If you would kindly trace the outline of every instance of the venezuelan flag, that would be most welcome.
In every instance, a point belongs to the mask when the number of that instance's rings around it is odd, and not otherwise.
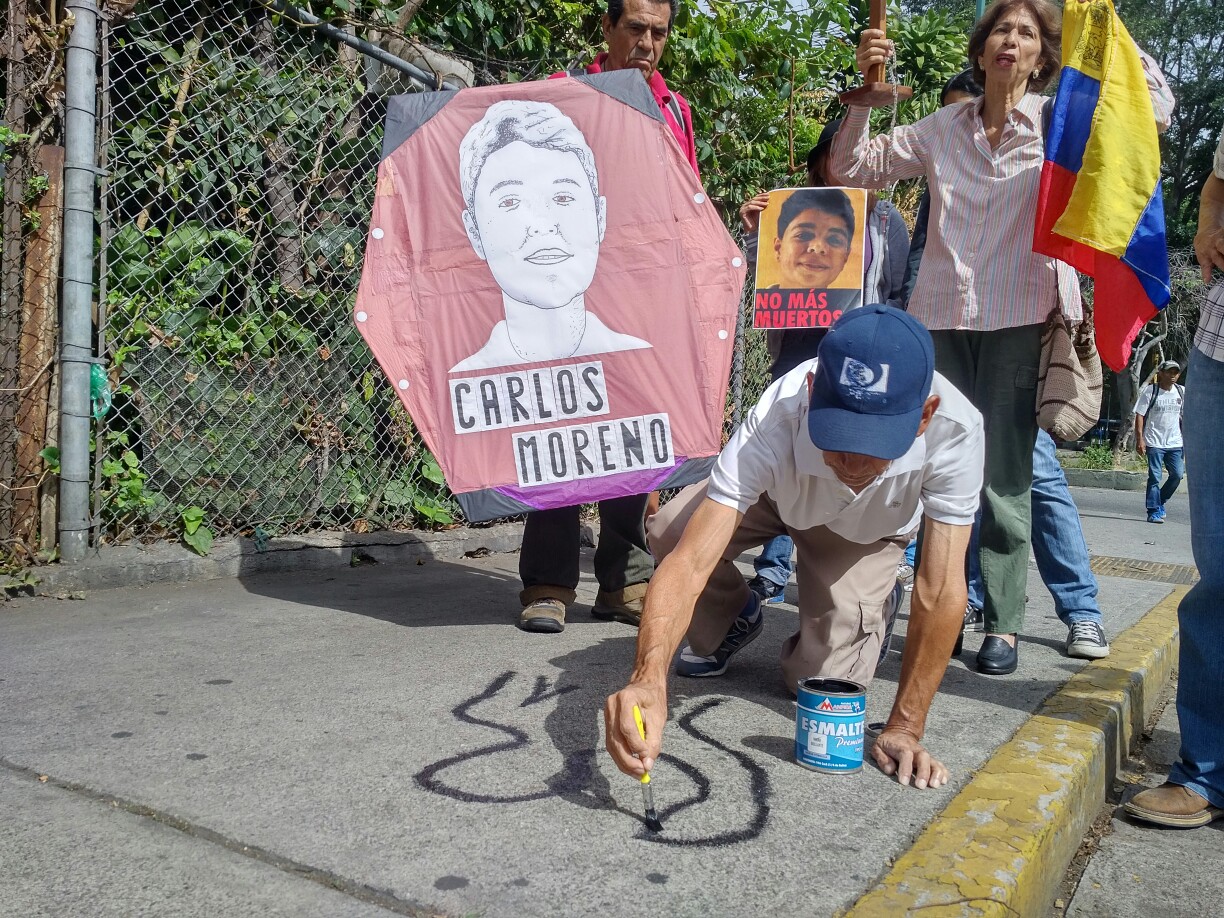
[[[1095,325],[1098,348],[1104,361],[1115,370],[1123,370],[1129,358],[1132,342],[1142,326],[1170,301],[1170,278],[1160,180],[1160,156],[1153,110],[1140,57],[1110,0],[1067,1],[1064,7],[1061,78],[1046,132],[1046,144],[1033,251],[1056,257],[1095,279]]]

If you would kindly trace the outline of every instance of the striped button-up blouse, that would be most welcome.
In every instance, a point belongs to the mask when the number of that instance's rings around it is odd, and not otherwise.
[[[896,180],[926,176],[931,193],[929,236],[908,310],[931,329],[996,330],[1042,323],[1057,304],[1072,322],[1082,318],[1082,304],[1075,272],[1059,261],[1032,251],[1043,151],[1042,96],[1028,92],[1008,115],[997,148],[991,149],[981,117],[982,97],[944,108],[914,124],[895,128],[890,134],[869,138],[869,108],[851,107],[834,141],[830,158],[831,171],[846,185],[876,189]],[[1167,126],[1174,101],[1157,67],[1143,55],[1158,126]]]

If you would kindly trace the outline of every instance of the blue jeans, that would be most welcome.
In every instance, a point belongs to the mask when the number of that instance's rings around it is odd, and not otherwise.
[[[1056,614],[1066,626],[1080,621],[1103,622],[1097,601],[1098,585],[1091,571],[1089,555],[1076,506],[1070,494],[1065,476],[1057,460],[1054,442],[1047,432],[1039,431],[1033,452],[1032,519],[1032,547],[1042,579],[1054,600]],[[977,548],[977,528],[975,524],[968,555],[969,603],[979,609],[982,604],[982,584]]]
[[[1219,458],[1224,447],[1224,362],[1214,361],[1192,347],[1185,404],[1185,452],[1196,477],[1189,494],[1192,552],[1201,577],[1179,605],[1180,649],[1177,707],[1181,733],[1180,759],[1173,767],[1168,780],[1197,792],[1215,806],[1224,807],[1224,657],[1224,557],[1219,549],[1224,542],[1224,469]]]
[[[779,586],[786,586],[793,571],[791,560],[794,548],[793,540],[787,535],[778,535],[764,545],[760,554],[753,562],[756,575]]]
[[[1177,489],[1184,477],[1184,448],[1163,449],[1147,447],[1148,474],[1146,508],[1149,514],[1159,512]],[[1161,487],[1161,476],[1167,467],[1169,477]]]

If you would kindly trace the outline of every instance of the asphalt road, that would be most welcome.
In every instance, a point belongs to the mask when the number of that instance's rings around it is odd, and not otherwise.
[[[794,707],[781,685],[776,656],[796,623],[793,606],[770,606],[767,630],[719,680],[675,683],[664,759],[655,771],[655,793],[666,830],[656,837],[644,830],[638,785],[615,771],[602,748],[601,700],[627,677],[635,631],[588,616],[595,589],[588,567],[565,633],[533,636],[516,630],[516,555],[496,555],[457,563],[361,566],[338,573],[279,575],[91,593],[83,602],[23,598],[0,608],[0,791],[8,805],[0,826],[0,914],[16,916],[481,914],[486,916],[831,915],[854,902],[1036,706],[1083,664],[1060,654],[1065,633],[1034,570],[1019,672],[1009,677],[985,678],[969,668],[980,637],[967,638],[965,655],[951,663],[931,712],[927,743],[954,771],[951,784],[934,792],[903,788],[871,767],[851,776],[818,775],[793,764]],[[1176,502],[1164,527],[1144,523],[1141,493],[1081,491],[1086,531],[1094,554],[1188,564],[1188,527]],[[1104,576],[1100,596],[1110,634],[1132,624],[1170,591],[1164,583]],[[869,690],[869,721],[886,717],[901,665],[898,643]]]

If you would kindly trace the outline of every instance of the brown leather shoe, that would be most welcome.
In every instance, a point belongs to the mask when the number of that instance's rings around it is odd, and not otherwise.
[[[619,621],[636,627],[640,625],[643,604],[644,600],[640,598],[619,604],[610,603],[598,596],[596,602],[591,611],[594,618],[606,621]]]
[[[1213,806],[1204,798],[1183,786],[1167,782],[1159,787],[1140,792],[1124,805],[1124,810],[1134,818],[1161,826],[1181,828],[1194,828],[1204,826],[1215,820],[1224,816],[1224,809]]]
[[[545,598],[540,598],[529,604],[522,610],[519,622],[519,628],[526,631],[541,633],[560,633],[564,628],[566,604],[559,599]]]

